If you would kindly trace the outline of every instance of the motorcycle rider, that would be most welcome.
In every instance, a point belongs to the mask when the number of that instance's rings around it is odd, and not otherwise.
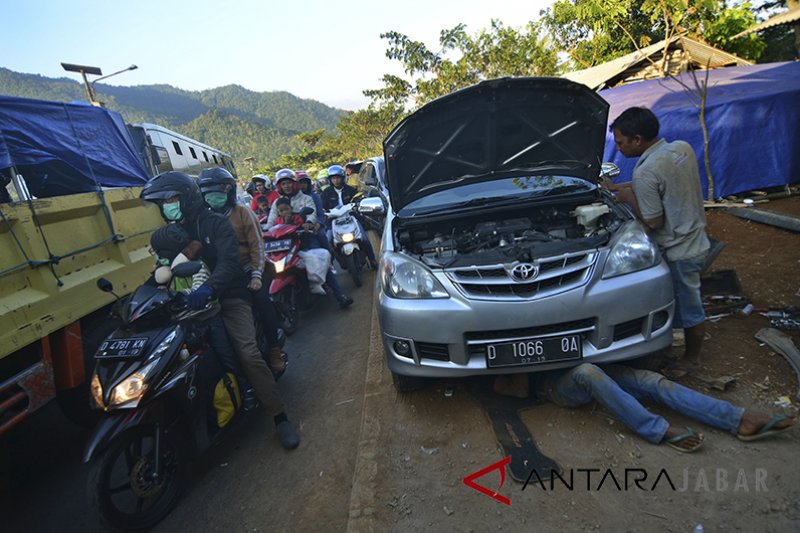
[[[272,375],[258,348],[246,276],[239,263],[236,234],[227,217],[213,212],[206,207],[196,181],[186,173],[171,171],[157,175],[145,184],[141,194],[143,200],[153,202],[159,206],[162,216],[167,222],[179,224],[189,235],[191,239],[202,243],[201,259],[211,268],[211,275],[205,283],[187,295],[188,305],[195,309],[203,309],[212,298],[219,299],[226,328],[243,369],[263,407],[273,418],[281,445],[286,449],[295,449],[301,440],[285,413],[280,393]]]
[[[313,190],[311,179],[307,173],[300,171],[296,173],[297,179],[297,184],[301,192],[311,197],[314,202],[317,221],[315,225],[315,231],[323,247],[332,253],[332,248],[327,238],[327,233],[324,231],[319,231],[326,226],[326,218],[321,199],[318,193]]]
[[[303,228],[312,232],[316,229],[317,218],[314,211],[316,207],[311,197],[301,192],[298,186],[295,173],[289,169],[282,169],[276,173],[276,186],[281,195],[289,200],[293,213],[300,213],[303,208],[308,207],[313,211],[307,217]],[[329,270],[326,277],[326,282],[332,291],[339,304],[340,308],[344,309],[353,304],[352,298],[345,294],[342,290],[335,275]],[[280,222],[276,201],[272,206],[266,225],[267,230]]]
[[[236,202],[235,178],[224,168],[214,167],[203,170],[199,175],[197,180],[204,202],[215,212],[227,216],[233,226],[237,238],[239,263],[249,276],[248,289],[252,292],[254,306],[261,320],[262,328],[270,348],[267,361],[270,368],[276,376],[285,370],[286,362],[278,342],[278,317],[269,295],[268,286],[261,282],[266,262],[261,226],[255,213]]]
[[[353,198],[357,193],[356,189],[344,183],[344,179],[345,170],[339,165],[332,165],[327,169],[328,179],[330,186],[321,193],[321,197],[324,209],[329,210],[351,202]],[[354,217],[361,233],[363,237],[362,241],[364,250],[366,256],[370,267],[376,270],[378,265],[376,260],[374,251],[370,241],[357,217]],[[332,241],[331,235],[329,234],[329,240]]]

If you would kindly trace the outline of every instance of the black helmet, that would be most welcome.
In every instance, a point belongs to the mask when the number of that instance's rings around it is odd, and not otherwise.
[[[172,262],[175,258],[189,243],[191,239],[187,232],[178,224],[168,224],[156,230],[151,236],[150,242],[153,250],[160,258],[165,258]]]
[[[227,206],[236,204],[236,193],[237,183],[235,179],[228,170],[219,167],[205,169],[199,174],[197,182],[203,195],[208,192],[224,192],[227,187],[228,199]]]
[[[195,180],[187,174],[175,171],[170,171],[157,175],[146,183],[141,193],[140,198],[147,201],[156,202],[178,196],[180,197],[180,207],[184,218],[193,218],[204,209],[204,203],[198,186]]]

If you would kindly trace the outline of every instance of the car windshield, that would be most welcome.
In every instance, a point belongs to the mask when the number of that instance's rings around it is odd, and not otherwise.
[[[544,175],[520,176],[467,184],[433,193],[410,203],[400,211],[399,216],[411,216],[432,213],[447,209],[462,208],[509,202],[517,202],[528,199],[577,192],[585,192],[594,189],[595,185],[585,180],[568,176]]]

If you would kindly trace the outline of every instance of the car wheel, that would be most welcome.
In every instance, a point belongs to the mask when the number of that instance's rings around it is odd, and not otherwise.
[[[413,392],[424,388],[427,383],[427,379],[415,376],[410,376],[399,374],[392,372],[393,383],[396,390],[401,393]]]

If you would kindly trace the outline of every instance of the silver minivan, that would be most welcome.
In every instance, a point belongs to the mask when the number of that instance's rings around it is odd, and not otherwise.
[[[384,230],[376,297],[383,347],[398,391],[418,389],[427,378],[544,371],[586,362],[601,363],[636,358],[669,347],[674,303],[669,270],[641,223],[599,185],[609,104],[585,86],[558,78],[506,78],[489,80],[435,100],[404,119],[383,141],[390,202]]]

